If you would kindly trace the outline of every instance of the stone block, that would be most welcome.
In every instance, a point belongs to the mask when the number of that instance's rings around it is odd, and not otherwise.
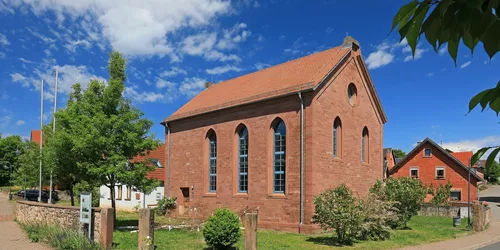
[[[138,249],[141,250],[154,250],[154,211],[149,208],[139,209],[139,218]]]

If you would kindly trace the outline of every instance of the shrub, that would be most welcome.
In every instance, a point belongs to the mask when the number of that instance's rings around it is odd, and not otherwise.
[[[100,245],[94,242],[90,242],[85,236],[73,231],[69,230],[65,230],[61,228],[55,226],[36,224],[21,224],[21,228],[27,233],[29,239],[33,242],[43,242],[53,247],[57,250],[78,250],[82,249],[89,250],[98,250],[102,249]]]
[[[449,203],[449,199],[450,197],[452,184],[448,181],[448,183],[447,184],[443,186],[442,184],[437,188],[435,194],[433,198],[430,202],[433,204],[440,205],[448,205]]]
[[[388,178],[384,186],[381,181],[377,181],[370,190],[370,192],[377,196],[378,200],[394,202],[394,206],[398,211],[398,219],[397,223],[392,224],[391,227],[394,228],[400,227],[405,228],[407,227],[407,223],[413,216],[417,214],[420,209],[420,206],[424,199],[427,193],[427,190],[419,179],[408,177],[404,177],[400,178]]]
[[[315,209],[315,213],[313,216],[313,223],[317,223],[325,230],[334,229],[337,235],[337,240],[341,243],[350,243],[357,233],[358,232],[361,220],[361,216],[359,207],[349,188],[345,184],[341,184],[336,188],[324,190],[319,195],[314,198]]]
[[[240,225],[241,227],[240,219],[237,215],[226,208],[221,209],[216,209],[214,214],[210,216],[204,225],[203,230],[203,234],[205,241],[207,245],[215,249],[223,249],[229,247],[238,241],[241,236]]]
[[[177,197],[171,197],[165,198],[163,197],[162,199],[158,200],[157,212],[158,215],[164,215],[168,213],[173,209],[174,209],[176,205],[176,201]]]
[[[362,215],[362,220],[360,228],[358,233],[357,238],[364,240],[385,240],[390,238],[392,231],[390,225],[394,225],[398,221],[398,217],[397,210],[394,206],[394,202],[380,200],[373,194],[369,194],[368,196],[361,200],[359,202]]]

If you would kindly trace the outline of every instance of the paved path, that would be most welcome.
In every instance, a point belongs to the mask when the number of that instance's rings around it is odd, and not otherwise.
[[[52,249],[44,245],[36,243],[32,243],[26,236],[24,232],[20,229],[16,222],[13,221],[14,217],[14,205],[8,202],[8,196],[0,192],[0,250],[47,250]]]

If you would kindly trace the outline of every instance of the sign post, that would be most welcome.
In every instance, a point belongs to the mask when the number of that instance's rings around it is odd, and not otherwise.
[[[88,236],[89,240],[91,240],[92,224],[91,226],[92,216],[92,193],[88,192],[82,192],[80,195],[80,222],[83,224],[87,224],[88,228]]]

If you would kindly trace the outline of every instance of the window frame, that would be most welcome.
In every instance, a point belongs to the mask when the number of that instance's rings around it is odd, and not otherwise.
[[[248,148],[249,142],[248,129],[245,127],[243,127],[238,134],[238,163],[237,167],[238,167],[237,171],[238,175],[238,181],[237,185],[238,189],[238,193],[248,193]],[[246,166],[244,166],[245,171],[244,172],[240,171],[242,170],[242,164]],[[244,148],[243,149],[243,154],[242,151],[242,146],[246,147]]]
[[[410,167],[410,171],[409,175],[412,179],[413,178],[419,179],[419,168],[417,167]],[[416,170],[414,171],[416,171],[416,176],[415,178],[412,174],[412,171]]]
[[[446,179],[446,176],[445,167],[439,166],[435,168],[435,178],[440,180],[442,179]],[[442,177],[439,177],[438,175],[438,171],[441,170],[443,171],[443,173]]]
[[[432,157],[432,149],[430,148],[424,148],[424,152],[423,153],[424,157]],[[426,151],[429,150],[429,155],[426,154]]]
[[[131,200],[131,195],[132,187],[129,185],[127,185],[126,188],[126,196],[125,200]]]
[[[453,190],[453,188],[450,192],[450,201],[459,201],[463,200],[460,198],[462,198],[461,193],[462,190]],[[454,193],[458,193],[458,199],[453,199],[453,198],[452,194]]]
[[[342,123],[339,117],[335,117],[333,124],[332,137],[333,142],[332,145],[332,154],[334,158],[338,159],[342,158],[342,147],[341,142],[342,144]]]
[[[116,200],[122,200],[122,196],[123,190],[121,183],[120,185],[117,185],[117,187]]]
[[[208,137],[208,192],[211,193],[216,193],[217,187],[217,140],[215,132],[211,131],[211,132]]]
[[[369,131],[367,127],[365,126],[362,131],[361,150],[361,162],[364,163],[369,163]]]
[[[276,194],[285,194],[286,190],[286,129],[286,125],[283,120],[278,120],[273,127],[273,172],[272,192]],[[277,180],[280,183],[277,186]],[[278,148],[277,145],[278,141],[279,143]],[[278,176],[281,178],[277,179],[277,177]],[[278,161],[280,165],[277,165]],[[279,141],[276,139],[279,138]],[[279,158],[277,161],[277,157]]]

